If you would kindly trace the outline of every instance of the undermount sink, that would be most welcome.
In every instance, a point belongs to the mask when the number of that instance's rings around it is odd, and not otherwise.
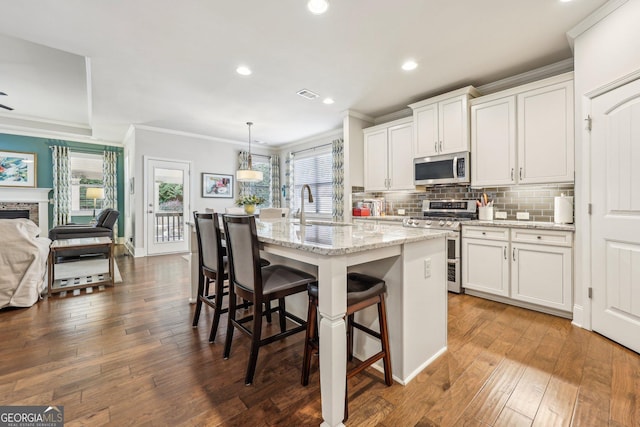
[[[354,224],[349,223],[339,222],[326,221],[314,220],[307,220],[306,223],[307,226],[316,225],[331,226],[344,227],[348,226],[352,226]]]

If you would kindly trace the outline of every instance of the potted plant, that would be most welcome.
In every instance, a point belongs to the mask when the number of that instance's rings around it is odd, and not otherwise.
[[[236,200],[236,205],[244,207],[245,211],[248,215],[252,215],[255,211],[255,206],[265,202],[265,198],[252,194],[250,195],[246,195],[242,196]]]

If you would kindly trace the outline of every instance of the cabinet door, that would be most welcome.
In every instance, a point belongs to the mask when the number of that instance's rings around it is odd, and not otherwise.
[[[438,104],[439,116],[439,153],[443,154],[469,150],[468,100],[466,95],[442,101]]]
[[[512,264],[511,295],[513,299],[524,301],[569,312],[572,308],[572,248],[553,246],[517,243],[512,243],[512,251],[511,256]]]
[[[470,289],[507,297],[509,296],[509,278],[508,243],[506,242],[478,239],[462,239],[462,259],[463,263],[462,280],[462,286],[466,288]]]
[[[390,189],[395,190],[415,189],[414,182],[412,146],[413,132],[413,125],[411,123],[390,127],[388,132],[389,158],[389,169]]]
[[[574,182],[574,132],[573,81],[568,81],[521,93],[517,96],[518,119],[518,175],[520,183],[543,183]]]
[[[494,186],[515,184],[516,140],[516,128],[515,97],[512,96],[483,103],[472,105],[471,110],[471,139],[472,151],[471,160],[472,186]]]
[[[439,141],[438,132],[438,104],[436,103],[430,105],[424,106],[414,110],[414,124],[415,122],[413,151],[414,157],[421,157],[434,155],[438,153],[438,145]]]
[[[388,163],[387,150],[387,129],[383,129],[371,133],[365,134],[364,149],[364,156],[365,174],[364,179],[365,189],[368,191],[387,190],[387,184],[388,172],[387,167]]]

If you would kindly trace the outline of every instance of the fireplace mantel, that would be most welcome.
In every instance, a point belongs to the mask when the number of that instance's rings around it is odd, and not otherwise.
[[[0,187],[0,203],[37,203],[38,205],[39,226],[42,236],[48,236],[49,214],[49,209],[48,205],[49,201],[49,192],[53,189],[49,188],[31,188],[9,187]]]

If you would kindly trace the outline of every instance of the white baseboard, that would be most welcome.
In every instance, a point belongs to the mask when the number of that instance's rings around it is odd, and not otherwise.
[[[580,305],[574,305],[573,308],[573,317],[572,324],[578,327],[587,329],[584,326],[584,308]]]

